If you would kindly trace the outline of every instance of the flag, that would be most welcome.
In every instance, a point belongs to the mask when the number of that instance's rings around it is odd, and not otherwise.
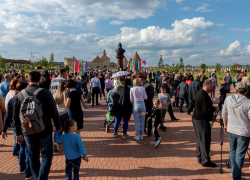
[[[138,65],[138,69],[140,73],[141,71],[141,61],[139,61]]]
[[[87,62],[85,60],[84,65],[84,72],[87,72]]]
[[[146,67],[146,61],[144,60],[142,62]]]
[[[83,75],[83,60],[81,60],[81,75]]]
[[[80,72],[79,61],[77,61],[77,72]]]
[[[133,63],[133,72],[135,72],[135,60]]]
[[[129,70],[130,61],[128,61],[127,68]]]

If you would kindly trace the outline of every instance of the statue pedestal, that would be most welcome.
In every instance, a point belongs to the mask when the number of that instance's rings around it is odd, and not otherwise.
[[[114,57],[118,58],[117,59],[117,66],[118,68],[122,68],[123,71],[123,60],[124,56],[123,55],[119,55]]]

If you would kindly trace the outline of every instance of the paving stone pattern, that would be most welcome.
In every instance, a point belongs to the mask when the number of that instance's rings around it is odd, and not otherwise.
[[[171,122],[167,112],[165,125],[168,128],[166,132],[159,131],[162,141],[158,148],[154,148],[155,143],[153,136],[149,137],[145,136],[143,141],[137,141],[133,140],[135,132],[133,116],[129,123],[128,134],[130,137],[127,139],[122,139],[122,129],[119,127],[119,135],[116,139],[112,137],[113,127],[111,124],[110,133],[106,133],[103,124],[108,108],[104,100],[100,100],[101,105],[92,107],[88,104],[84,112],[84,127],[81,132],[81,136],[88,155],[90,160],[89,162],[82,161],[80,172],[80,179],[106,179],[110,180],[127,179],[198,179],[232,179],[229,169],[226,168],[225,162],[229,157],[229,146],[227,134],[224,136],[223,155],[223,174],[219,174],[219,167],[215,168],[205,168],[198,164],[195,154],[196,145],[194,131],[191,120],[191,116],[187,115],[185,107],[184,108],[185,113],[179,113],[177,108],[174,108],[174,115],[181,120],[177,122]],[[9,128],[7,140],[0,139],[0,180],[15,180],[24,179],[25,175],[19,175],[18,158],[11,156],[14,141],[12,128]],[[49,175],[49,179],[65,179],[65,158],[62,145],[59,145],[59,153],[54,153],[51,170]],[[219,165],[220,161],[220,126],[218,122],[215,122],[212,130],[212,140],[210,153],[212,161]],[[250,161],[246,155],[242,176],[250,179]],[[219,98],[219,92],[217,87],[216,94],[216,98]]]

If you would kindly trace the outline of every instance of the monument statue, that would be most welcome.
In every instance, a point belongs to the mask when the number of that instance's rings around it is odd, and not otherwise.
[[[123,55],[125,51],[126,50],[122,49],[122,45],[119,41],[118,47],[119,48],[114,51],[117,53],[116,59],[117,57],[117,67],[121,69],[123,69],[123,61],[124,55]]]
[[[118,47],[119,48],[114,51],[117,53],[117,56],[123,56],[124,52],[126,52],[123,48],[122,50],[122,45],[119,41]]]

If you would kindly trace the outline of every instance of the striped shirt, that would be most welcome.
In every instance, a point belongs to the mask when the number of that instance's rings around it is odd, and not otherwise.
[[[65,79],[61,77],[56,77],[58,78],[54,78],[51,82],[51,92],[53,95],[56,91],[60,82],[65,81],[66,83],[66,79]]]

